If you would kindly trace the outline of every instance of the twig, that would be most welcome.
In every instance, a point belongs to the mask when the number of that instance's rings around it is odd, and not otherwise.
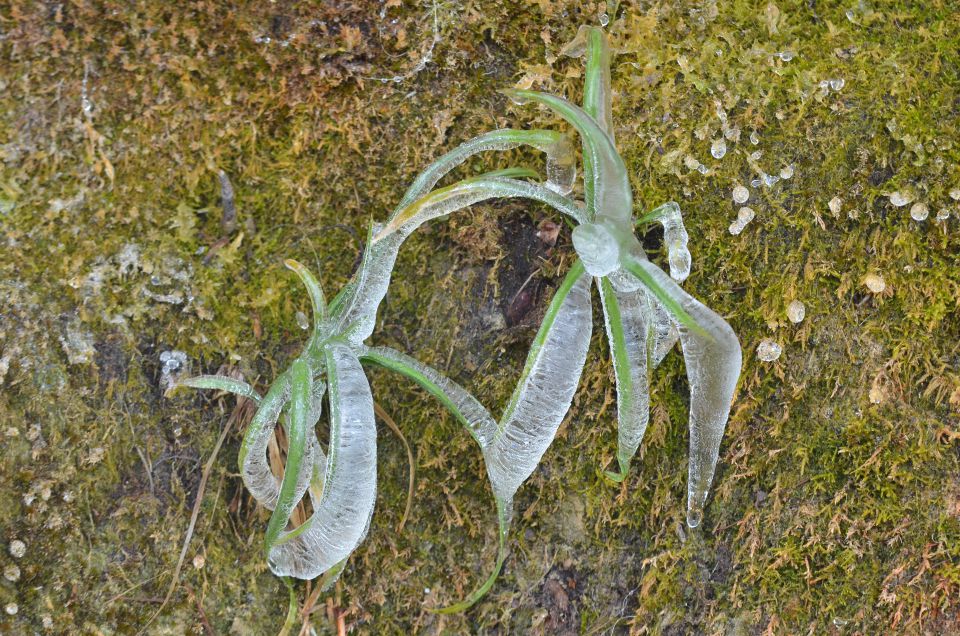
[[[405,448],[408,460],[408,489],[406,505],[401,519],[396,530],[398,534],[402,532],[411,510],[414,491],[416,465],[411,448],[403,434],[390,415],[376,402],[374,402],[374,408],[376,416],[386,423],[387,425],[400,440]]]
[[[195,601],[201,621],[206,631],[209,636],[217,636],[211,625],[201,603],[200,599],[191,586],[185,585],[188,591]]]

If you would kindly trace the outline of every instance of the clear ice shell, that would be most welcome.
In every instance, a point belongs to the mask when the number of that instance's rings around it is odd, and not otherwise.
[[[271,571],[278,576],[289,576],[306,580],[315,578],[346,559],[365,537],[374,506],[376,491],[376,431],[371,390],[357,356],[345,345],[333,342],[326,351],[330,408],[330,443],[322,490],[317,497],[312,493],[314,512],[302,527],[281,535],[269,552],[268,561]]]
[[[678,329],[690,386],[690,449],[688,485],[688,525],[693,528],[700,524],[704,505],[712,482],[720,446],[742,365],[741,347],[736,335],[724,319],[692,297],[656,266],[644,259],[636,259],[635,264],[642,268],[665,292],[687,312],[703,332],[692,330],[675,320],[675,324]]]
[[[546,319],[528,356],[522,377],[500,421],[498,433],[492,443],[484,449],[487,470],[496,498],[510,503],[518,488],[534,471],[569,409],[584,366],[592,329],[592,314],[590,292],[592,278],[583,272],[570,288],[551,322]]]
[[[631,293],[618,292],[607,280],[601,280],[599,286],[606,328],[616,380],[617,398],[618,444],[617,458],[620,470],[619,478],[624,477],[646,430],[649,418],[649,385],[650,339],[654,336],[653,329],[648,317],[652,314],[649,298],[641,289]]]
[[[576,251],[588,273],[596,277],[606,276],[619,266],[619,246],[613,234],[602,224],[587,223],[576,226],[572,232],[572,241]]]

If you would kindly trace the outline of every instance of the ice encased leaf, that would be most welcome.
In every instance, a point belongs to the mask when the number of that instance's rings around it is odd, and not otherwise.
[[[496,496],[509,505],[515,492],[534,470],[553,439],[571,404],[584,365],[592,328],[592,315],[590,298],[591,278],[580,266],[571,270],[568,279],[574,279],[566,291],[562,285],[550,307],[529,354],[521,379],[500,421],[498,434],[492,443],[484,449],[487,469]]]
[[[690,386],[690,413],[689,418],[690,452],[688,472],[688,525],[695,527],[700,524],[704,505],[713,479],[721,442],[729,414],[742,363],[741,347],[736,335],[724,319],[692,297],[660,269],[645,259],[637,259],[633,262],[639,268],[693,319],[698,329],[692,329],[671,314],[671,319],[678,329]]]
[[[572,232],[572,241],[575,249],[587,272],[595,277],[604,277],[619,267],[619,247],[616,240],[612,234],[604,225],[595,223],[584,223],[574,228]]]
[[[602,280],[599,285],[606,327],[615,374],[617,393],[618,443],[617,457],[620,470],[619,474],[607,473],[614,479],[621,480],[626,475],[630,462],[643,438],[649,419],[649,375],[652,359],[652,326],[650,322],[651,306],[650,300],[644,291],[619,292],[606,280]]]
[[[366,377],[355,354],[348,346],[334,342],[326,350],[330,412],[330,439],[323,488],[318,499],[313,501],[314,513],[302,527],[282,535],[270,550],[268,559],[271,570],[278,576],[291,576],[301,579],[315,578],[347,557],[364,538],[375,502],[376,486],[376,433],[372,397]]]

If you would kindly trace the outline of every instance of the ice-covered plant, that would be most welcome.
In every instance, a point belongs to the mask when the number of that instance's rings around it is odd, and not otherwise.
[[[583,205],[567,196],[570,184],[552,191],[501,175],[464,181],[436,191],[392,218],[377,239],[486,199],[504,197],[529,197],[546,203],[576,221],[572,239],[579,257],[556,292],[534,340],[518,384],[499,422],[484,411],[450,408],[467,423],[481,447],[497,504],[500,543],[495,571],[472,595],[450,609],[466,608],[489,589],[502,566],[514,495],[522,483],[533,473],[569,408],[586,359],[592,324],[590,289],[594,279],[599,289],[616,380],[618,401],[618,470],[606,473],[613,481],[623,480],[649,421],[649,375],[679,338],[690,383],[688,494],[687,520],[690,527],[698,527],[715,469],[721,441],[741,367],[741,348],[735,333],[721,317],[688,294],[676,283],[689,275],[691,260],[679,206],[669,202],[636,221],[626,167],[613,143],[608,46],[602,29],[583,27],[568,52],[574,56],[586,55],[587,66],[583,109],[559,97],[527,90],[504,91],[517,103],[536,102],[551,108],[574,127],[582,139],[584,199]],[[655,221],[663,224],[671,276],[649,261],[635,233],[635,226]],[[468,404],[472,398],[457,386],[444,399],[448,405]],[[450,161],[463,159],[468,152],[484,149],[474,141],[447,155]]]
[[[361,363],[374,364],[408,376],[446,404],[479,440],[488,433],[478,424],[486,410],[469,394],[439,373],[400,352],[387,347],[369,347],[365,342],[373,332],[377,310],[386,293],[397,254],[404,239],[423,222],[414,212],[432,209],[445,190],[429,192],[438,180],[471,153],[485,149],[501,149],[527,143],[547,153],[549,170],[556,179],[572,180],[573,152],[568,140],[556,132],[500,130],[474,140],[427,167],[410,188],[391,218],[397,221],[386,234],[378,224],[371,229],[359,270],[329,304],[317,279],[302,264],[289,259],[284,263],[303,281],[312,304],[313,322],[311,333],[303,349],[261,397],[249,384],[229,377],[209,375],[183,379],[177,386],[227,391],[254,401],[258,406],[245,434],[238,457],[241,477],[250,494],[271,512],[263,543],[270,570],[278,576],[309,580],[323,575],[325,585],[333,582],[368,530],[376,495],[376,434],[372,393]],[[282,477],[275,476],[267,460],[268,445],[278,422],[284,427],[288,445]],[[514,168],[486,174],[455,184],[466,188],[493,180],[537,176],[531,169]],[[517,194],[552,201],[561,195],[536,184],[517,180]],[[315,433],[325,398],[329,409],[329,441],[325,452]],[[303,524],[291,528],[290,521],[296,505],[308,495],[313,512]]]
[[[539,463],[569,408],[585,362],[592,328],[591,287],[597,281],[618,385],[618,470],[607,473],[613,480],[623,480],[648,421],[649,374],[679,338],[691,386],[688,525],[699,525],[742,361],[739,343],[726,321],[678,287],[691,268],[686,234],[677,204],[668,203],[636,221],[626,168],[613,143],[610,107],[609,52],[601,30],[584,28],[570,53],[587,55],[584,108],[555,96],[529,91],[507,91],[515,101],[544,103],[565,119],[581,134],[584,170],[584,203],[570,197],[576,173],[573,150],[566,136],[550,130],[498,130],[476,137],[436,160],[417,177],[385,224],[372,227],[359,271],[329,304],[315,278],[297,262],[287,261],[306,286],[313,305],[314,326],[306,346],[261,399],[250,386],[226,377],[203,376],[182,381],[181,385],[230,391],[258,401],[258,408],[244,438],[239,459],[243,482],[257,500],[272,511],[263,543],[271,570],[277,575],[308,579],[323,575],[331,582],[367,532],[375,498],[376,446],[372,396],[361,363],[376,364],[409,377],[443,403],[480,445],[495,497],[499,527],[498,556],[493,573],[463,601],[441,611],[455,611],[471,606],[490,589],[504,562],[514,494]],[[499,421],[461,386],[399,351],[367,345],[401,244],[421,224],[484,200],[516,196],[541,201],[574,221],[573,243],[579,257],[556,291],[532,345],[518,384]],[[529,145],[547,154],[547,183],[522,180],[537,173],[517,168],[488,173],[433,190],[441,178],[475,153]],[[655,221],[663,223],[672,279],[648,260],[634,232],[635,225]],[[267,444],[278,420],[285,426],[289,446],[282,478],[275,477],[266,461]],[[314,513],[300,527],[288,528],[291,512],[305,494],[310,497]],[[315,434],[325,393],[329,404],[330,436],[325,453]]]

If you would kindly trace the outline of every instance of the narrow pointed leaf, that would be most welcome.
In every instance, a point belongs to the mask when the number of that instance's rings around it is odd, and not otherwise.
[[[518,385],[500,421],[498,435],[492,444],[484,450],[487,468],[496,497],[510,502],[515,492],[534,470],[554,437],[571,404],[584,365],[592,327],[592,315],[590,297],[591,277],[585,273],[582,263],[577,261],[556,292],[532,345]]]
[[[312,304],[314,324],[314,333],[318,332],[322,322],[326,319],[327,313],[327,307],[322,287],[310,271],[303,265],[292,259],[286,259],[284,262],[285,266],[296,273],[303,283],[307,290]]]
[[[532,101],[545,105],[553,110],[577,129],[583,142],[584,155],[593,167],[593,179],[585,179],[585,190],[588,219],[600,215],[625,222],[632,217],[632,196],[625,166],[611,139],[592,117],[579,107],[559,97],[534,91],[512,89],[504,92],[518,103]]]
[[[307,424],[310,408],[312,385],[312,374],[306,361],[297,358],[289,368],[290,388],[289,425],[286,432],[288,445],[283,477],[278,497],[268,525],[264,540],[265,551],[269,554],[273,545],[280,533],[286,526],[293,509],[299,501],[297,494],[300,473],[307,444]]]
[[[403,353],[387,347],[370,347],[360,357],[361,361],[371,363],[396,372],[414,381],[438,400],[467,430],[482,448],[488,446],[496,435],[497,425],[485,407],[468,392],[459,385],[430,367]]]
[[[742,354],[738,338],[725,320],[692,297],[657,267],[649,262],[635,261],[636,265],[697,325],[697,330],[689,328],[685,322],[678,322],[681,344],[690,385],[690,451],[688,485],[688,525],[695,527],[701,522],[703,509],[713,478],[721,442],[741,368]]]
[[[483,151],[496,150],[506,150],[523,145],[529,145],[546,153],[549,161],[563,168],[569,168],[575,162],[568,138],[560,133],[548,130],[520,130],[504,129],[490,132],[471,139],[442,156],[421,172],[405,193],[396,209],[395,214],[429,192],[443,176],[473,155]]]
[[[252,400],[258,404],[261,400],[261,396],[248,383],[225,376],[211,375],[202,375],[188,378],[179,381],[170,389],[171,391],[181,386],[198,389],[210,389],[223,391],[235,394]]]
[[[617,458],[620,472],[606,472],[607,476],[618,482],[625,478],[631,461],[644,435],[649,419],[649,356],[648,345],[651,335],[649,300],[643,291],[618,292],[605,277],[599,284],[608,340],[615,373],[617,394],[618,440]]]

